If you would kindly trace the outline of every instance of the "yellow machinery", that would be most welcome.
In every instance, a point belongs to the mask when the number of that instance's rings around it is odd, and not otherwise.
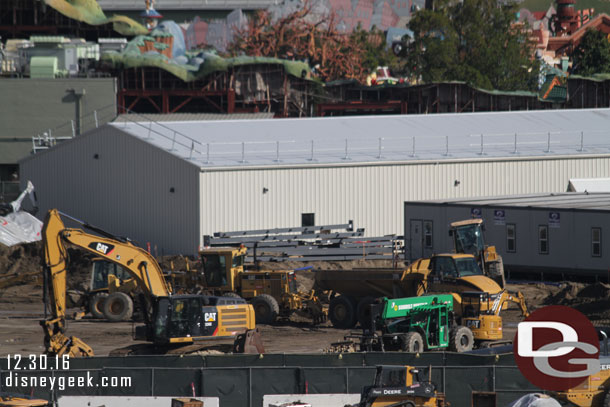
[[[99,229],[66,215],[62,215],[101,235],[89,234],[80,229],[66,228],[57,209],[52,209],[47,214],[43,228],[43,239],[45,256],[44,291],[46,304],[48,292],[51,317],[40,322],[45,334],[45,352],[52,355],[93,356],[93,350],[78,338],[65,336],[66,282],[68,269],[66,244],[74,245],[122,267],[134,278],[143,294],[145,326],[136,326],[135,338],[149,343],[125,352],[152,353],[180,353],[183,348],[190,352],[203,348],[205,342],[211,339],[233,339],[239,335],[239,342],[234,344],[238,351],[250,350],[257,345],[262,350],[260,339],[252,330],[255,326],[253,307],[237,299],[196,295],[172,295],[158,264],[150,254],[127,240],[115,237]]]
[[[122,266],[108,261],[102,258],[94,258],[92,262],[90,284],[83,302],[85,311],[89,311],[94,318],[103,319],[113,322],[129,320],[135,311],[135,299],[138,287],[137,282]],[[184,294],[196,291],[198,280],[198,273],[191,271],[187,260],[185,271],[175,271],[171,261],[171,270],[163,273],[164,277],[174,293]]]
[[[584,382],[577,386],[566,391],[558,392],[554,392],[552,396],[564,405],[567,401],[569,406],[586,407],[606,407],[610,406],[610,357],[608,351],[608,334],[610,331],[607,327],[598,327],[598,334],[603,341],[603,345],[600,350],[600,357],[599,355],[601,369],[598,373],[588,376]]]
[[[45,407],[51,404],[47,401],[42,399],[34,399],[21,396],[9,396],[0,394],[0,407]]]
[[[319,289],[333,291],[329,309],[329,318],[335,327],[343,329],[352,328],[357,322],[364,323],[371,319],[368,313],[369,306],[377,297],[397,298],[412,297],[432,293],[454,293],[455,304],[461,304],[460,293],[467,291],[480,291],[488,293],[494,300],[503,290],[496,282],[483,274],[473,255],[449,253],[435,255],[430,258],[417,259],[406,269],[383,269],[315,270],[316,285]],[[461,307],[456,307],[456,311],[461,312]]]
[[[443,394],[437,393],[435,385],[429,380],[425,381],[420,378],[421,372],[416,368],[409,366],[378,366],[373,386],[365,387],[362,392],[360,403],[351,407],[440,407],[445,406],[445,399]]]
[[[574,388],[561,392],[557,392],[553,394],[554,398],[560,401],[568,401],[570,406],[585,407],[605,407],[610,406],[610,365],[602,365],[602,369],[599,373],[590,376],[582,383]]]
[[[480,267],[488,276],[496,281],[501,287],[505,286],[504,268],[502,258],[498,253],[495,246],[487,246],[484,241],[483,234],[483,219],[469,219],[451,223],[449,233],[453,237],[454,249],[456,253],[472,254],[476,257]]]
[[[278,317],[288,317],[294,312],[298,312],[309,317],[316,323],[322,322],[327,318],[325,309],[313,292],[303,293],[298,291],[295,272],[291,270],[244,270],[244,261],[247,251],[245,247],[234,248],[230,247],[216,248],[206,248],[200,251],[204,276],[205,277],[204,288],[215,295],[237,295],[249,301],[254,308],[257,323],[269,324],[274,322]]]
[[[529,312],[522,292],[514,293],[510,293],[504,290],[492,300],[492,298],[488,293],[482,292],[461,292],[462,310],[462,317],[461,324],[470,328],[473,334],[476,343],[478,347],[487,347],[492,345],[501,343],[503,339],[502,320],[500,313],[505,308],[508,303],[514,303],[518,305],[524,317],[529,317]]]

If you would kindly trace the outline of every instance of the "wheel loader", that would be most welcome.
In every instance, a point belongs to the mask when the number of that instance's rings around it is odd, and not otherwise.
[[[445,406],[445,396],[441,393],[437,392],[435,384],[431,382],[430,377],[426,380],[421,377],[423,372],[421,370],[411,366],[377,366],[374,384],[363,389],[359,403],[350,407],[441,407]],[[429,375],[432,371],[428,370]]]
[[[204,277],[203,286],[204,290],[214,295],[236,295],[248,300],[254,308],[257,323],[270,324],[274,322],[279,318],[286,318],[295,312],[312,319],[314,323],[325,322],[327,313],[326,309],[312,291],[304,293],[298,291],[295,270],[245,270],[244,259],[247,253],[247,247],[236,247],[224,247],[204,248],[200,253]]]
[[[469,219],[450,223],[449,235],[453,238],[454,249],[456,253],[467,254],[471,254],[475,256],[480,267],[484,272],[488,276],[498,283],[500,287],[504,288],[505,284],[504,268],[502,258],[497,251],[495,246],[491,246],[485,245],[484,236],[484,225],[482,219]]]

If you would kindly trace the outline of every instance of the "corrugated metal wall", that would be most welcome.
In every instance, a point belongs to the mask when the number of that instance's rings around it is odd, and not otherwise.
[[[31,180],[35,186],[40,207],[39,218],[44,219],[47,209],[56,208],[70,215],[100,227],[116,235],[130,237],[143,247],[150,241],[154,254],[155,245],[158,253],[194,253],[197,247],[198,203],[198,183],[199,168],[110,126],[106,126],[22,161],[20,165],[22,183]]]
[[[301,213],[315,213],[315,224],[342,223],[352,219],[357,227],[364,227],[368,236],[393,233],[403,235],[403,202],[410,200],[421,200],[566,191],[569,179],[577,177],[607,177],[610,172],[610,157],[576,157],[535,160],[441,162],[403,165],[274,169],[202,172],[200,181],[201,199],[201,234],[209,234],[219,231],[295,226],[300,226]],[[263,195],[263,188],[269,191]]]
[[[98,123],[103,124],[116,117],[116,78],[71,78],[67,79],[13,79],[0,81],[0,122],[2,126],[0,133],[0,163],[15,164],[30,153],[32,149],[32,137],[52,129],[51,135],[55,137],[72,137],[71,120],[76,120],[76,99],[66,90],[73,89],[78,93],[86,92],[81,100],[82,132],[88,131],[96,126],[93,111],[97,111]]]

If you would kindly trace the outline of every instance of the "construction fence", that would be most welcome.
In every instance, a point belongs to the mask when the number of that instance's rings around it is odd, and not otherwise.
[[[168,356],[100,357],[69,360],[69,369],[51,369],[55,360],[49,357],[47,370],[7,370],[7,358],[2,358],[0,366],[0,392],[19,393],[54,400],[60,396],[89,395],[120,396],[177,396],[218,397],[222,407],[262,407],[263,394],[286,394],[361,393],[363,387],[372,385],[377,365],[409,365],[431,370],[431,380],[453,406],[471,406],[473,392],[496,392],[498,406],[503,406],[525,394],[539,391],[523,377],[514,363],[512,355],[484,356],[436,352],[418,355],[403,353],[365,353],[314,355],[282,354],[203,356]],[[61,378],[67,384],[69,377],[87,377],[84,385],[51,390],[47,387],[23,385],[21,378],[44,377]],[[103,377],[109,383],[117,384],[103,386]]]

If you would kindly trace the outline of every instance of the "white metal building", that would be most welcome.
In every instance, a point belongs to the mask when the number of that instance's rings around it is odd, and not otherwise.
[[[338,224],[353,219],[356,227],[364,227],[368,236],[402,232],[404,201],[537,193],[563,192],[569,179],[604,177],[610,175],[610,109],[572,110],[290,119],[205,121],[119,122],[107,125],[21,162],[21,178],[34,182],[42,210],[55,207],[116,234],[132,237],[142,244],[149,242],[165,253],[192,253],[202,241],[202,235],[220,231],[300,226],[303,214],[313,214],[315,224]]]

